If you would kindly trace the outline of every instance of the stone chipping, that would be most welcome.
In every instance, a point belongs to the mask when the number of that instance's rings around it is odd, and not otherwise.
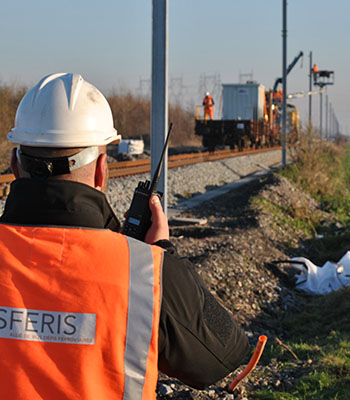
[[[180,167],[168,170],[168,207],[175,207],[183,201],[196,195],[205,193],[228,183],[239,180],[244,177],[255,172],[267,169],[272,166],[278,165],[281,161],[281,150],[275,150],[264,153],[235,157],[229,159],[209,162]],[[139,181],[144,181],[151,178],[148,173],[116,179],[110,181],[107,194],[109,201],[118,217],[122,220],[124,214],[131,202],[134,191]]]

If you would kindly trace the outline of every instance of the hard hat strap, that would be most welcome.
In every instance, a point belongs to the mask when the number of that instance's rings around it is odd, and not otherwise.
[[[21,146],[17,146],[17,158],[21,167],[33,177],[38,178],[46,178],[51,176],[67,174],[74,170],[84,166],[95,160],[99,155],[99,150],[98,146],[89,147],[74,155],[55,158],[43,158],[24,154],[21,150]]]

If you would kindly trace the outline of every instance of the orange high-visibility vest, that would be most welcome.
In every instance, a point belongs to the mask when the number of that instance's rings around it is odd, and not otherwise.
[[[158,330],[160,313],[162,249],[107,230],[75,228],[15,226],[0,224],[0,249],[1,253],[0,284],[0,398],[8,400],[66,399],[103,400],[116,400],[154,399],[157,380],[158,344]]]
[[[210,119],[213,119],[213,102],[214,104],[213,98],[209,95],[210,96],[206,96],[203,101],[204,109],[204,116],[206,120],[208,115]]]
[[[213,100],[211,96],[206,96],[203,101],[203,105],[206,107],[212,106],[213,104]]]

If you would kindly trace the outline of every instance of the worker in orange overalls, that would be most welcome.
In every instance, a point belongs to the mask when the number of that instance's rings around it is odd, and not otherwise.
[[[214,101],[209,92],[206,92],[205,95],[203,102],[204,112],[204,118],[206,121],[209,115],[210,120],[214,119],[213,118],[214,107]]]
[[[242,363],[249,350],[247,337],[232,317],[211,295],[189,261],[179,257],[169,239],[168,222],[158,197],[151,196],[149,206],[152,216],[152,223],[143,242],[121,234],[120,224],[105,196],[108,182],[107,144],[122,139],[114,128],[111,108],[100,91],[77,74],[58,73],[47,76],[25,94],[18,107],[14,127],[8,134],[9,141],[18,145],[11,153],[11,168],[15,176],[0,222],[0,252],[1,256],[0,279],[0,399],[39,400],[43,399],[118,400],[155,400],[158,369],[196,388],[203,388],[225,377]]]

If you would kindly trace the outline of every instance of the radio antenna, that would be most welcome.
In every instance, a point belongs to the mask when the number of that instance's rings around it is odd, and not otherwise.
[[[152,193],[157,186],[159,181],[161,170],[163,164],[164,158],[166,152],[169,139],[173,124],[172,121],[169,126],[169,127],[165,143],[163,149],[162,154],[153,178],[150,187],[150,192]]]

